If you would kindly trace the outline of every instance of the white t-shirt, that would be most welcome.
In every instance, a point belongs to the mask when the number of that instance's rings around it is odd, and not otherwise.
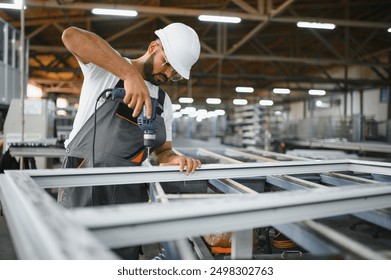
[[[94,113],[96,100],[103,91],[108,88],[114,88],[119,80],[115,75],[92,63],[84,64],[79,61],[80,66],[84,76],[84,80],[81,91],[78,110],[75,117],[72,130],[68,138],[64,143],[65,149],[83,126],[90,116]],[[172,141],[172,127],[173,117],[172,104],[170,99],[166,92],[164,104],[164,111],[161,116],[162,116],[165,122],[166,132],[166,141]],[[159,87],[154,85],[147,81],[145,81],[146,85],[149,90],[150,96],[154,98],[158,98],[158,93]],[[98,107],[102,104],[98,103]],[[130,60],[126,58],[130,63]]]

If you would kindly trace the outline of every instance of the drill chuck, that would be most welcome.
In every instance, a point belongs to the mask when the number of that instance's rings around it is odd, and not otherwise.
[[[155,143],[156,136],[154,132],[152,133],[148,133],[146,130],[144,133],[144,146],[148,148],[154,147]]]

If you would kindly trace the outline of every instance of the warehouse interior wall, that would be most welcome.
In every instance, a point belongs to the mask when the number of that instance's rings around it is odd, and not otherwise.
[[[289,119],[291,128],[297,125],[297,128],[290,131],[291,137],[305,138],[318,137],[322,138],[343,137],[339,132],[343,131],[345,124],[345,130],[349,122],[355,122],[353,120],[361,117],[368,122],[370,121],[372,126],[376,126],[376,135],[381,139],[385,139],[387,135],[388,94],[384,94],[389,89],[379,87],[351,91],[346,93],[341,91],[341,92],[328,93],[324,96],[320,96],[308,97],[306,101],[292,102],[289,106]],[[361,67],[350,67],[347,74],[349,78],[369,80],[375,78],[375,73],[367,68]],[[332,73],[333,77],[343,78],[345,73],[341,71]],[[316,106],[317,102],[321,102],[320,104],[326,106]]]

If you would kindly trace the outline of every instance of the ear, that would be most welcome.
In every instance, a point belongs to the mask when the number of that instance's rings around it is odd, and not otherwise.
[[[155,41],[153,41],[149,44],[148,49],[149,50],[147,50],[149,54],[151,54],[157,50],[158,50],[158,46],[159,47],[157,42]]]

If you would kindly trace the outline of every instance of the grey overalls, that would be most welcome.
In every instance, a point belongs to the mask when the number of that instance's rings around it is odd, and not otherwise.
[[[147,151],[143,144],[143,131],[137,126],[137,118],[132,117],[133,110],[119,100],[112,100],[109,97],[96,112],[97,116],[96,127],[95,150],[95,167],[139,166],[147,158]],[[59,197],[59,203],[66,207],[79,207],[112,204],[128,203],[144,201],[145,197],[141,198],[144,187],[138,187],[126,185],[119,186],[108,186],[73,188],[65,188],[60,190]],[[92,160],[93,133],[94,127],[94,115],[92,115],[70,143],[67,148],[63,166],[67,168],[72,168],[93,167]],[[158,102],[161,107],[157,109],[157,129],[155,145],[151,150],[151,152],[163,145],[166,139],[165,126],[163,118],[161,116],[165,95],[164,91],[159,88]]]
[[[133,110],[119,100],[114,100],[108,98],[96,111],[95,163],[94,167],[110,167],[139,166],[147,158],[147,151],[143,144],[143,131],[137,126],[137,118],[132,117]],[[148,198],[145,184],[133,184],[131,185],[119,185],[63,188],[59,190],[58,199],[58,203],[68,208],[114,204],[145,202]],[[94,115],[92,115],[69,144],[66,150],[66,156],[64,160],[63,167],[68,168],[80,168],[93,167],[92,158],[93,137],[94,127]],[[159,107],[156,112],[157,129],[155,146],[151,148],[151,152],[163,145],[166,140],[166,133],[164,120],[161,116],[163,109],[165,94],[163,90],[159,89],[158,99]]]

